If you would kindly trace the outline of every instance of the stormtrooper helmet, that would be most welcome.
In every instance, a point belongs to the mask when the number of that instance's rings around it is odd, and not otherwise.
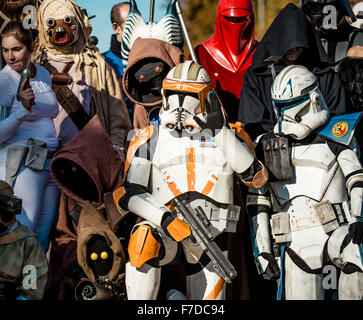
[[[277,122],[274,128],[274,133],[280,135],[289,135],[295,139],[300,140],[308,136],[314,130],[324,124],[327,120],[329,115],[329,111],[324,99],[320,91],[316,77],[306,67],[299,65],[290,65],[282,70],[275,79],[271,89],[272,103],[277,120]]]
[[[163,81],[162,90],[163,102],[161,110],[159,114],[162,126],[170,130],[180,130],[184,129],[191,134],[199,132],[201,129],[194,119],[195,116],[206,122],[206,110],[205,99],[209,99],[213,92],[212,83],[205,69],[201,66],[191,61],[187,61],[178,65],[171,69]]]

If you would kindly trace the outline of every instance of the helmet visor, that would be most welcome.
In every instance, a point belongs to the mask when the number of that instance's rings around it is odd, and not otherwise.
[[[184,82],[167,79],[163,79],[163,93],[165,97],[169,96],[170,94],[174,94],[178,92],[193,94],[193,93],[197,94],[199,99],[201,108],[201,112],[204,113],[206,109],[204,100],[208,97],[208,94],[212,88],[212,82],[207,83],[201,82]]]
[[[277,118],[283,120],[283,116],[286,110],[288,110],[298,106],[303,103],[309,100],[310,98],[310,94],[308,93],[306,94],[292,99],[284,100],[279,100],[273,99],[272,102],[274,108],[277,115]]]

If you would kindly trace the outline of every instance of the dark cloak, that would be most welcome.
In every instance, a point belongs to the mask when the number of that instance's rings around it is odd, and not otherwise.
[[[104,193],[113,191],[123,183],[124,179],[124,162],[113,147],[111,140],[103,128],[97,115],[95,115],[82,130],[59,151],[55,155],[51,164],[51,173],[54,180],[62,191],[58,213],[54,221],[51,236],[50,263],[52,274],[52,282],[54,286],[68,273],[71,267],[76,265],[77,257],[77,246],[78,236],[77,224],[70,214],[79,205],[82,209],[88,201],[95,203],[102,203]]]
[[[162,101],[162,97],[155,97],[155,101],[149,103],[135,97],[132,93],[133,91],[137,91],[138,87],[137,83],[132,80],[136,70],[148,64],[150,60],[163,62],[170,70],[178,64],[184,61],[184,56],[180,49],[167,42],[154,38],[137,38],[133,44],[129,55],[127,68],[122,79],[122,84],[124,91],[127,96],[134,104],[134,110],[133,127],[136,129],[142,129],[148,126],[148,120],[149,112],[154,108],[161,107]]]
[[[317,77],[321,91],[330,110],[330,115],[333,116],[346,113],[346,106],[344,89],[339,78],[329,63],[329,59],[322,45],[318,35],[315,31],[302,10],[290,3],[281,11],[272,23],[259,44],[252,58],[252,64],[247,71],[244,79],[244,83],[241,92],[238,120],[245,125],[245,129],[254,140],[261,133],[272,130],[276,121],[272,106],[271,93],[271,86],[273,81],[271,70],[263,60],[273,56],[283,57],[290,49],[303,46],[304,50],[301,56],[297,59],[296,64],[300,64],[306,66]],[[282,61],[275,64],[276,75],[286,66]]]

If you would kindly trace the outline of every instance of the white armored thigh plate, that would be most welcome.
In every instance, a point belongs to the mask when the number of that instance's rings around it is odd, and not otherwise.
[[[311,269],[316,269],[322,267],[323,257],[323,251],[326,240],[327,241],[328,237],[324,230],[322,226],[316,226],[314,227],[305,229],[291,232],[291,239],[292,239],[290,247],[295,251],[295,253],[303,259]]]
[[[348,245],[340,253],[342,244],[349,231],[349,224],[342,226],[338,229],[333,232],[328,241],[328,246],[327,246],[329,258],[339,267],[342,268],[345,263],[352,263],[354,264],[363,270],[363,266],[362,261],[360,254],[358,245],[354,244],[350,241]]]

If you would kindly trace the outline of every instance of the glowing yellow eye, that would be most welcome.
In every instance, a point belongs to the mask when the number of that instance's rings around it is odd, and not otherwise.
[[[139,75],[137,78],[139,82],[143,82],[144,80],[144,75]]]
[[[106,260],[108,257],[108,253],[105,251],[104,250],[101,254],[101,259]]]
[[[161,73],[163,70],[164,69],[160,66],[157,66],[155,69],[155,70],[157,73]]]
[[[95,253],[92,253],[90,257],[91,259],[91,260],[95,261],[99,258],[98,257],[97,253],[93,252]]]

